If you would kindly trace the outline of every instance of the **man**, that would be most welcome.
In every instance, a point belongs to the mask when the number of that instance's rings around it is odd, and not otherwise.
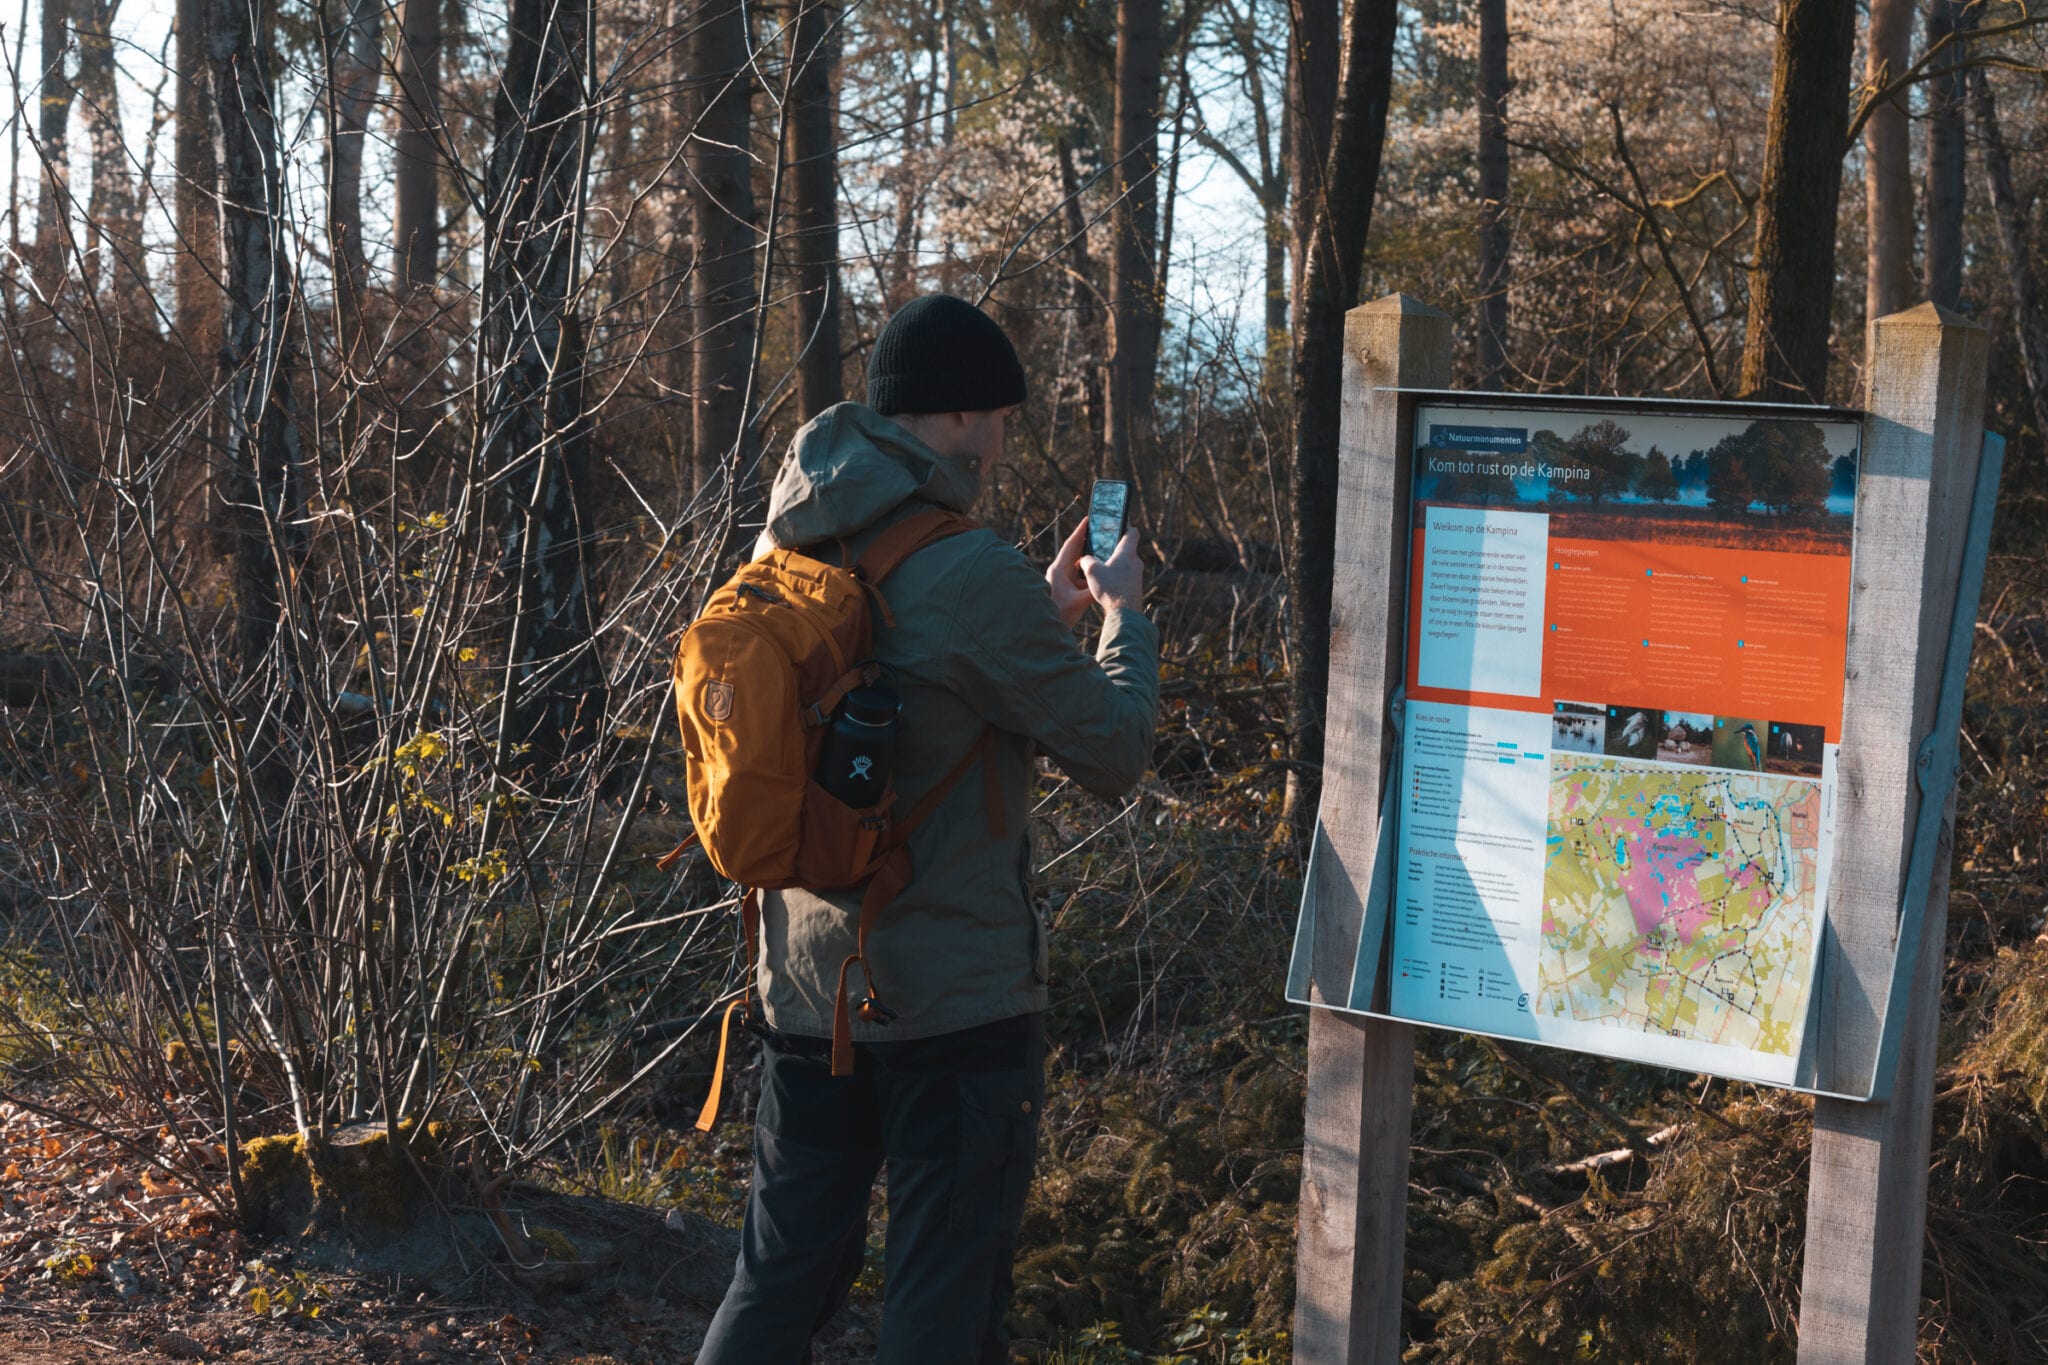
[[[897,1017],[887,1025],[854,1021],[855,1075],[832,1078],[829,1057],[838,969],[853,947],[859,894],[765,894],[759,947],[764,1053],[753,1175],[736,1275],[697,1358],[701,1365],[790,1365],[808,1359],[810,1338],[843,1300],[863,1262],[871,1182],[886,1166],[889,1209],[879,1361],[887,1365],[968,1365],[1006,1361],[1011,1267],[1044,1101],[1046,934],[1029,895],[1032,859],[1027,831],[1033,748],[1048,755],[1085,789],[1113,798],[1133,787],[1148,766],[1158,702],[1157,632],[1141,613],[1142,570],[1129,534],[1106,561],[1086,556],[1084,517],[1042,578],[1013,547],[985,529],[958,534],[917,552],[882,585],[896,626],[877,625],[876,653],[902,703],[894,769],[899,808],[910,809],[992,729],[991,773],[958,782],[908,840],[916,875],[882,915],[867,948],[874,979]],[[1023,368],[1000,326],[962,299],[934,295],[907,304],[884,327],[870,358],[866,406],[844,402],[800,430],[772,490],[765,540],[778,547],[815,546],[850,563],[884,527],[926,505],[967,512],[1003,458],[1005,418],[1027,397]],[[1078,652],[1072,631],[1092,603],[1105,611],[1096,658]]]

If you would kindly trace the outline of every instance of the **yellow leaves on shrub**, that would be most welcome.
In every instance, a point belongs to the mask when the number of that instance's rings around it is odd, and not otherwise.
[[[491,885],[509,874],[509,864],[505,851],[493,848],[478,856],[455,863],[449,869],[450,873],[463,882]]]

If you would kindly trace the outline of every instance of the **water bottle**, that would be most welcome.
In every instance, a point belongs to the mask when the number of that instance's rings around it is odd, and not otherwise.
[[[892,772],[900,699],[894,691],[878,687],[863,687],[850,690],[837,709],[823,739],[815,779],[822,788],[848,807],[865,810],[880,802]]]

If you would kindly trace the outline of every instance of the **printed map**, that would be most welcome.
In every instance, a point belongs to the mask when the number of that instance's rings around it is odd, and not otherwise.
[[[1793,1056],[1803,1027],[1814,959],[1822,800],[1820,783],[1757,773],[1648,767],[1607,758],[1553,754],[1537,1013],[1782,1056]]]

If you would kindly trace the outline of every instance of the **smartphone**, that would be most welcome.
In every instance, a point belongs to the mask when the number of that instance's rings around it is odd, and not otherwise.
[[[1097,480],[1093,485],[1090,502],[1088,543],[1089,553],[1100,561],[1111,557],[1124,534],[1127,524],[1128,485],[1125,481]]]

